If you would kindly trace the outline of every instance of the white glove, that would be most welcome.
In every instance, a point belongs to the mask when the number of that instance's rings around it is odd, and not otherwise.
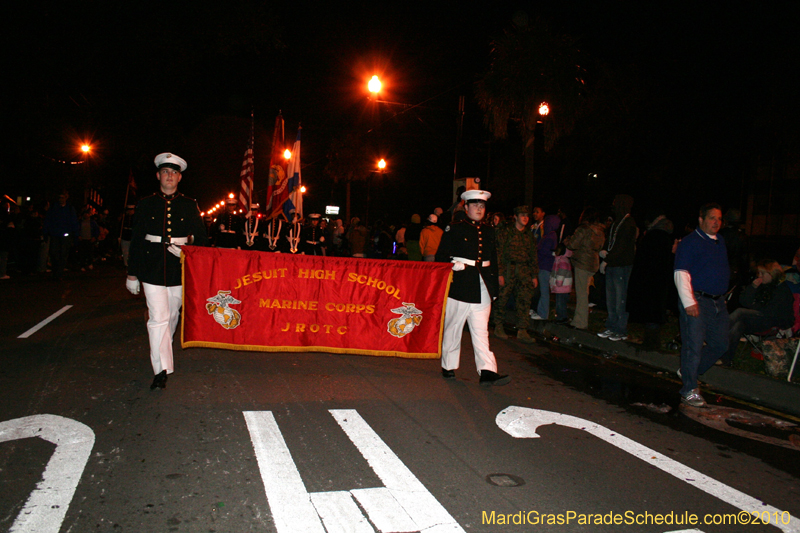
[[[607,263],[604,261],[600,263],[599,270],[601,274],[605,274]]]
[[[167,250],[175,256],[179,258],[181,257],[181,249],[179,245],[174,244],[170,244],[167,249]]]
[[[606,250],[602,250],[599,252],[599,256],[601,259],[605,259],[607,257],[608,253],[608,251]]]
[[[140,283],[138,279],[134,280],[127,279],[126,282],[126,288],[134,295],[138,295],[140,291]]]
[[[453,261],[453,265],[452,270],[455,271],[461,271],[465,269],[465,264],[461,262],[457,261]]]

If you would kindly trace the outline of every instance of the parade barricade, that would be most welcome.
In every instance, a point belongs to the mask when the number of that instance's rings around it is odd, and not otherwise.
[[[183,276],[182,347],[207,347],[251,351],[286,352],[325,352],[413,358],[436,358],[441,356],[441,342],[447,293],[452,277],[450,264],[442,263],[311,256],[183,246]]]

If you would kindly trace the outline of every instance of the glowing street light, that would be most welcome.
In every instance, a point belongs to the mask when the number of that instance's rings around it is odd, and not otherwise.
[[[235,197],[234,193],[229,193],[228,198],[230,199],[234,199]]]
[[[301,184],[300,191],[300,192],[304,194],[305,193],[307,189],[306,190],[306,186],[302,185]]]
[[[382,87],[382,84],[379,79],[377,75],[373,75],[368,84],[368,90],[377,96],[377,93],[379,93]]]
[[[543,117],[548,115],[549,113],[549,106],[546,102],[542,102],[539,106],[538,110],[539,114]]]
[[[292,156],[290,149],[286,149],[283,154],[283,157],[287,160],[291,159],[291,155]]]
[[[82,144],[80,149],[84,154],[88,154],[91,150],[91,146],[89,144],[83,143],[85,144]]]
[[[381,159],[378,163],[377,165],[380,170],[383,171],[386,167],[386,163],[385,159]]]

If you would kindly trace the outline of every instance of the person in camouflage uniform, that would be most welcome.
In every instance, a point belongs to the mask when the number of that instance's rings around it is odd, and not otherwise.
[[[516,305],[516,325],[518,329],[517,339],[530,344],[534,342],[527,332],[528,312],[534,291],[538,284],[538,264],[536,244],[533,233],[528,229],[530,214],[529,206],[520,206],[514,209],[513,224],[509,224],[498,234],[498,260],[500,293],[496,303],[495,314],[495,335],[502,339],[508,338],[503,326],[506,312],[506,307],[510,296],[514,294]]]

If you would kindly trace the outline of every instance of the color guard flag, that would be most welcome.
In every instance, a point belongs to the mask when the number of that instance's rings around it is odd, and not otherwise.
[[[303,218],[303,213],[302,194],[300,189],[302,184],[301,179],[301,165],[300,150],[301,134],[302,128],[298,126],[296,141],[293,146],[291,158],[289,162],[287,171],[289,196],[282,209],[288,220],[291,220],[291,214],[293,210],[297,214],[299,218]]]
[[[206,347],[253,351],[284,352],[321,352],[416,358],[440,358],[445,309],[452,268],[451,263],[381,260],[283,254],[205,247],[183,246],[183,300],[182,347]]]
[[[277,216],[281,211],[284,203],[288,198],[289,194],[285,160],[283,156],[284,146],[284,123],[282,115],[280,113],[276,118],[273,137],[267,193],[267,201],[266,214],[268,219]]]
[[[253,158],[254,136],[253,129],[251,125],[251,135],[249,141],[249,145],[245,153],[241,171],[240,170],[241,188],[238,200],[238,207],[246,213],[250,211],[253,203],[253,187],[254,165]]]

